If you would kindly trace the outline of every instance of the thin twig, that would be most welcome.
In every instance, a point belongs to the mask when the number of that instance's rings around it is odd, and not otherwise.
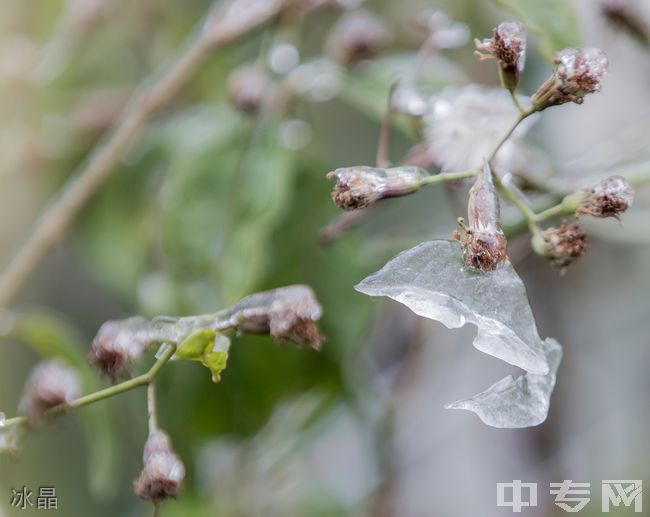
[[[278,14],[284,4],[283,0],[265,3],[265,9],[245,9],[235,0],[209,14],[202,30],[192,37],[185,48],[166,71],[152,80],[145,81],[145,86],[137,90],[132,101],[107,137],[97,146],[88,159],[66,183],[61,192],[41,213],[30,236],[11,261],[0,278],[0,307],[7,306],[53,244],[61,238],[84,205],[106,180],[143,131],[149,121],[178,94],[213,50],[229,43]]]
[[[176,345],[169,343],[160,356],[148,371],[143,374],[118,384],[78,398],[67,404],[60,404],[52,408],[45,413],[45,416],[52,416],[88,405],[104,399],[112,397],[139,387],[151,384],[162,368],[171,358],[176,349]],[[16,425],[23,425],[27,424],[27,418],[23,416],[18,416],[6,420],[3,427],[6,428]]]
[[[155,382],[152,381],[148,384],[147,389],[147,403],[148,425],[150,434],[153,431],[158,429],[158,424],[156,403],[155,388]]]

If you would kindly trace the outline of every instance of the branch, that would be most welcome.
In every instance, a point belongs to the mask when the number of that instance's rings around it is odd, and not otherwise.
[[[148,122],[178,94],[213,50],[225,45],[277,15],[284,6],[285,0],[260,0],[257,5],[251,5],[251,0],[233,0],[225,4],[215,3],[216,8],[209,13],[201,30],[189,40],[185,49],[161,75],[145,81],[143,86],[136,91],[131,102],[110,133],[91,153],[87,161],[68,179],[61,192],[41,213],[30,236],[11,261],[0,278],[0,307],[7,306],[53,244],[61,238],[84,205],[106,180],[122,158],[142,133]]]
[[[166,344],[164,349],[161,355],[147,372],[134,378],[115,385],[81,397],[72,401],[68,404],[61,404],[54,407],[45,413],[45,416],[52,416],[75,409],[112,397],[139,387],[151,384],[162,368],[172,357],[176,349],[175,344]],[[5,420],[3,428],[8,428],[12,426],[27,424],[27,418],[23,416],[19,416]]]

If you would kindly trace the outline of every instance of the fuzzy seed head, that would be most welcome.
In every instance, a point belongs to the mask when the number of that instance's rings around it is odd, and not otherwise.
[[[141,498],[157,503],[176,497],[180,491],[182,481],[185,475],[185,470],[183,462],[172,450],[170,440],[167,434],[160,430],[152,430],[144,446],[143,461],[143,469],[138,478],[133,482],[134,492]]]
[[[81,395],[81,381],[77,372],[59,360],[52,360],[38,364],[27,382],[20,405],[21,413],[25,414],[30,422],[34,424],[43,420],[45,412],[52,408],[61,404],[68,404]]]
[[[553,266],[561,269],[562,273],[570,265],[585,254],[588,243],[587,234],[578,223],[568,223],[564,222],[559,228],[551,227],[542,231],[542,237],[544,241],[544,254],[550,259]]]
[[[336,179],[336,184],[332,194],[333,201],[341,208],[348,210],[353,210],[367,207],[384,198],[403,196],[416,192],[420,187],[424,174],[418,167],[398,167],[386,169],[364,166],[354,166],[356,167],[341,168],[327,174],[327,179]]]
[[[616,175],[607,178],[601,181],[587,191],[582,206],[577,209],[577,215],[586,214],[598,217],[614,217],[619,218],[619,214],[623,213],[632,205],[634,197],[634,189],[624,177]]]

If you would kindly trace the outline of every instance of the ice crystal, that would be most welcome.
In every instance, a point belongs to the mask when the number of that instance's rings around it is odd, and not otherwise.
[[[448,407],[472,410],[487,424],[497,427],[522,427],[540,424],[547,414],[550,396],[555,383],[555,374],[561,355],[561,347],[552,339],[543,340],[539,337],[524,285],[508,260],[500,269],[487,273],[477,271],[465,265],[459,245],[451,241],[429,241],[402,253],[390,261],[379,271],[368,277],[355,287],[358,291],[373,296],[387,296],[405,305],[418,315],[441,322],[450,329],[458,328],[469,322],[477,326],[477,333],[473,343],[478,350],[521,368],[527,372],[516,380],[508,377],[472,398],[455,403]]]

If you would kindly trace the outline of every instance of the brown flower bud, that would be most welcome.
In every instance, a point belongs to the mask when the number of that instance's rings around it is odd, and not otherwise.
[[[77,372],[59,360],[52,360],[38,364],[27,382],[20,405],[20,411],[27,416],[30,423],[35,424],[43,420],[46,412],[56,406],[63,404],[68,404],[80,396],[81,388],[81,381]]]
[[[140,317],[135,317],[121,321],[108,321],[102,325],[93,341],[89,357],[89,362],[103,373],[114,379],[118,376],[128,374],[128,367],[143,355],[146,347],[145,329],[148,321]]]
[[[245,113],[250,114],[254,114],[259,111],[263,103],[266,93],[270,87],[271,81],[269,76],[260,66],[254,65],[243,65],[232,71],[228,79],[228,91],[230,100],[235,107]]]
[[[391,35],[382,20],[366,11],[353,11],[342,16],[332,30],[328,37],[327,50],[332,59],[342,65],[353,65],[363,60],[372,58],[389,44]]]
[[[185,469],[182,461],[172,450],[169,437],[166,433],[160,430],[152,430],[144,446],[143,461],[143,470],[133,484],[135,494],[144,499],[157,503],[161,502],[170,498],[176,498],[181,488],[181,484],[185,474]]]
[[[243,299],[231,309],[231,315],[223,327],[233,327],[242,332],[259,333],[269,333],[282,344],[290,340],[300,345],[306,345],[318,350],[326,338],[321,333],[316,323],[322,315],[322,309],[310,287],[303,285],[295,285],[254,294]]]
[[[540,255],[549,258],[553,266],[560,268],[563,274],[567,267],[585,254],[588,243],[588,239],[586,233],[578,223],[570,223],[563,222],[560,228],[551,227],[544,230],[539,234],[534,235],[532,241],[533,249]]]
[[[461,217],[458,221],[463,231],[462,236],[459,231],[454,231],[454,238],[459,241],[463,248],[466,262],[469,266],[485,271],[493,271],[507,259],[506,249],[507,241],[500,225],[500,211],[498,198],[493,181],[491,168],[486,160],[482,172],[478,174],[474,184],[470,190],[468,206],[468,227]]]
[[[406,195],[416,192],[420,187],[425,174],[418,167],[398,167],[385,169],[365,166],[354,166],[356,167],[340,168],[327,174],[328,179],[336,178],[337,181],[331,197],[339,207],[348,210],[364,208],[382,199]]]
[[[586,94],[600,91],[602,79],[608,68],[608,61],[604,52],[596,48],[567,48],[557,53],[554,60],[556,67],[551,77],[544,82],[533,95],[532,100],[534,106],[539,111],[551,106],[563,104],[571,101],[581,105]]]
[[[624,212],[632,205],[634,197],[634,191],[632,187],[624,177],[616,175],[602,180],[590,189],[586,191],[581,205],[576,211],[576,215],[585,214],[591,215],[595,217],[614,217],[618,219],[620,213]]]
[[[493,37],[481,41],[476,38],[474,42],[477,49],[474,54],[482,60],[496,58],[500,67],[501,76],[504,87],[514,91],[518,85],[520,72],[524,69],[526,50],[526,32],[525,27],[522,23],[515,21],[507,21],[501,23],[498,27],[493,30]]]

